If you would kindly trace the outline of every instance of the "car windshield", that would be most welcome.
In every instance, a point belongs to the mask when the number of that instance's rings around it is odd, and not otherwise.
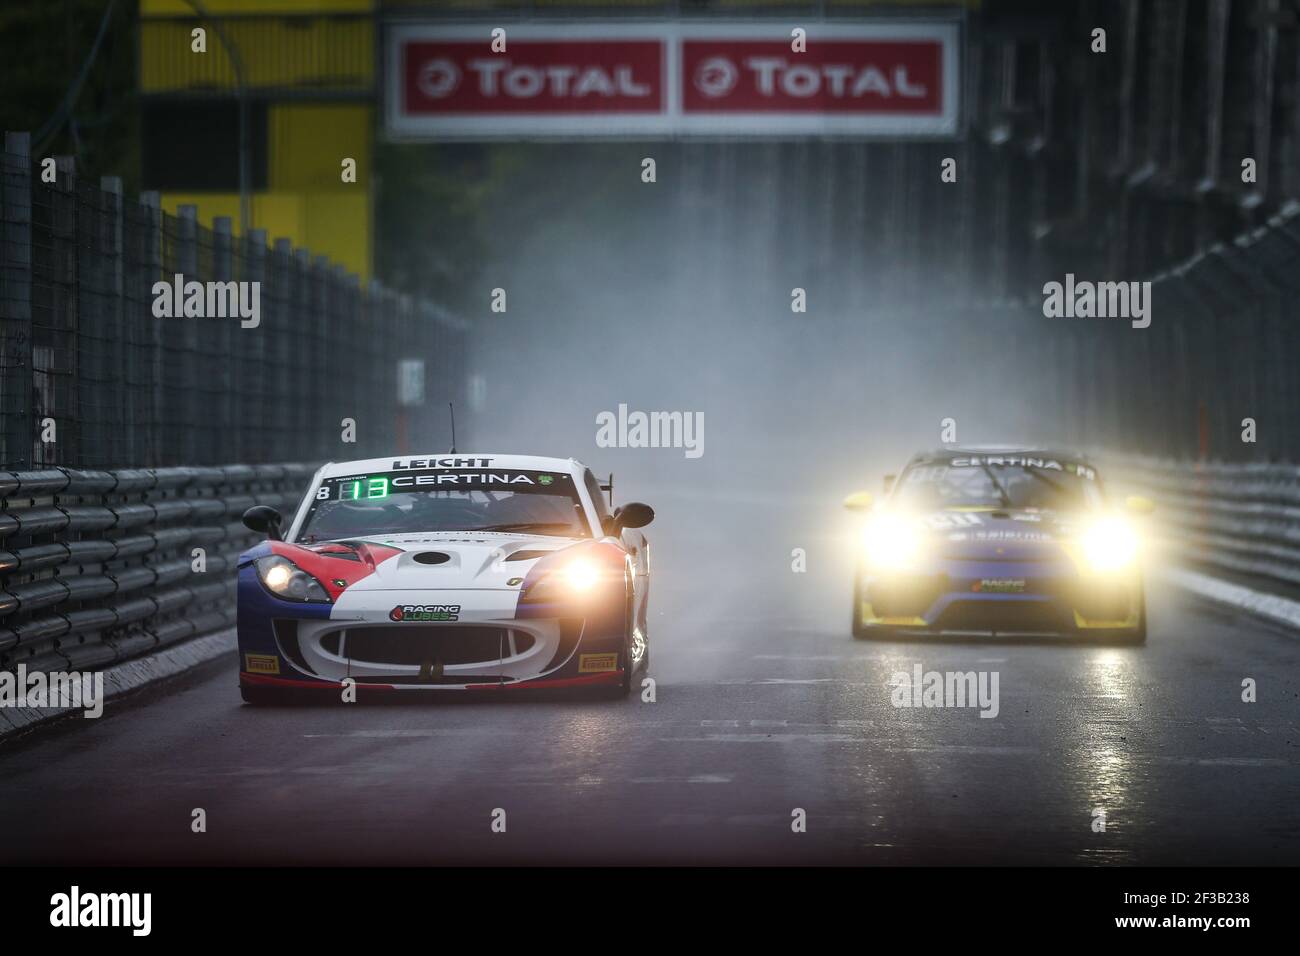
[[[334,477],[325,480],[316,488],[311,505],[296,540],[302,543],[409,533],[494,531],[589,538],[590,532],[573,479],[566,473],[493,469],[474,472],[432,469]]]
[[[914,465],[901,476],[893,501],[904,509],[933,510],[960,508],[1001,508],[1021,510],[1074,511],[1096,506],[1102,501],[1095,473],[1089,466],[1059,460],[1000,456],[960,458]]]

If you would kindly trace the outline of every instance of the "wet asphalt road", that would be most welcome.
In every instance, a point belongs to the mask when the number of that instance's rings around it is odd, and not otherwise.
[[[656,702],[561,699],[252,709],[239,700],[234,656],[163,690],[111,707],[102,721],[81,721],[0,750],[0,862],[9,863],[396,863],[1292,864],[1300,861],[1300,640],[1242,617],[1229,617],[1154,579],[1149,585],[1150,637],[1145,647],[1074,646],[1048,642],[854,643],[848,636],[848,578],[841,568],[793,575],[787,549],[721,588],[697,566],[723,540],[698,528],[656,555],[651,633]],[[920,662],[926,671],[997,671],[1000,714],[987,720],[975,709],[898,709],[891,705],[891,676]],[[1241,681],[1257,680],[1259,702],[1241,703]],[[191,811],[206,810],[207,833],[191,833]],[[806,811],[806,832],[791,831],[795,808]],[[492,832],[493,811],[505,810],[505,833]],[[1096,809],[1105,809],[1105,832],[1095,831]]]

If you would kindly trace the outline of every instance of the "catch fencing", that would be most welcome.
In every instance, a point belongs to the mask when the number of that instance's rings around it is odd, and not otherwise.
[[[1146,457],[1108,457],[1108,473],[1112,483],[1143,492],[1157,502],[1156,527],[1178,559],[1232,576],[1243,576],[1288,586],[1300,585],[1300,466],[1289,464],[1237,464],[1176,462]]]
[[[195,207],[180,207],[178,217],[161,211],[156,192],[128,202],[118,181],[107,177],[99,186],[79,180],[71,164],[57,159],[54,183],[44,182],[29,150],[28,134],[9,134],[0,163],[0,467],[23,470],[60,465],[79,468],[167,467],[317,458],[327,449],[342,448],[347,459],[386,453],[410,440],[419,445],[446,441],[446,402],[464,399],[465,323],[438,306],[369,284],[282,238],[269,245],[263,229],[235,235],[229,218],[216,217],[211,228],[199,224]],[[256,327],[233,318],[155,316],[155,282],[191,281],[257,283],[259,309]],[[406,365],[410,407],[399,406],[399,360],[422,360],[423,377],[412,385]],[[354,423],[353,443],[343,444],[347,419]]]
[[[288,516],[301,500],[315,466],[307,464],[266,464],[84,472],[61,468],[0,474],[0,671],[14,671],[20,663],[30,671],[82,671],[102,668],[234,624],[237,555],[262,537],[242,526],[242,512],[256,504],[273,506]]]

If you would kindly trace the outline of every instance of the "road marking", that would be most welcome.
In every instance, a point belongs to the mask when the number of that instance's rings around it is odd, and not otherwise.
[[[416,729],[406,730],[398,729],[356,730],[338,733],[324,733],[302,734],[304,738],[310,739],[321,738],[355,738],[382,739],[423,738],[457,736],[499,736],[504,734],[517,735],[522,731],[491,728],[442,728],[438,729]]]
[[[1213,767],[1225,766],[1236,767],[1290,767],[1292,762],[1282,758],[1258,758],[1236,757],[1206,758],[1180,757],[1156,756],[1156,761],[1161,763],[1185,766],[1191,765]]]

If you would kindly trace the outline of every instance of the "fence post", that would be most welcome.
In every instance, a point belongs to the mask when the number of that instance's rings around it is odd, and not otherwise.
[[[179,395],[174,396],[168,408],[181,411],[171,422],[176,444],[167,453],[169,459],[194,464],[200,461],[196,438],[200,425],[198,418],[199,329],[196,320],[183,317],[173,317],[173,328],[179,331],[182,344],[179,357],[177,378]],[[177,206],[177,270],[184,278],[184,282],[201,279],[199,274],[197,231],[197,205],[183,204]]]
[[[150,413],[148,417],[148,453],[143,465],[156,466],[164,461],[163,411],[165,407],[165,393],[163,377],[164,358],[163,353],[164,320],[154,315],[152,308],[146,321],[148,348],[148,380],[151,384]],[[140,204],[144,213],[145,229],[142,244],[142,258],[145,268],[145,276],[150,285],[158,281],[172,282],[172,277],[164,274],[161,199],[159,191],[145,191],[140,194]]]
[[[242,238],[240,279],[258,284],[260,305],[259,326],[245,330],[242,326],[232,330],[238,344],[234,351],[241,369],[237,373],[241,381],[240,394],[243,400],[236,405],[240,433],[246,433],[245,450],[251,449],[256,461],[264,461],[274,447],[268,427],[266,394],[268,373],[267,360],[270,326],[278,314],[272,307],[266,283],[267,232],[263,229],[249,229]]]
[[[215,386],[219,391],[216,402],[219,408],[219,454],[216,461],[241,462],[245,460],[243,450],[243,422],[238,420],[239,409],[237,397],[241,383],[239,364],[235,359],[233,337],[239,329],[238,307],[232,316],[220,317],[209,314],[204,321],[216,324],[215,334],[219,355]],[[213,251],[213,281],[227,282],[234,279],[232,218],[227,216],[213,217],[212,233]]]
[[[108,415],[124,426],[116,430],[106,428],[104,442],[106,457],[100,467],[132,467],[139,461],[136,444],[135,422],[129,416],[130,404],[127,398],[130,380],[123,381],[129,347],[126,340],[125,308],[123,183],[119,176],[103,176],[100,185],[104,220],[102,233],[110,262],[102,274],[101,300],[107,299],[107,308],[103,310],[104,348],[100,364],[105,380],[117,379],[120,383]]]
[[[30,149],[30,132],[6,132],[0,186],[0,218],[3,224],[3,256],[0,260],[0,461],[11,468],[29,467],[34,431],[32,416],[32,171]]]

